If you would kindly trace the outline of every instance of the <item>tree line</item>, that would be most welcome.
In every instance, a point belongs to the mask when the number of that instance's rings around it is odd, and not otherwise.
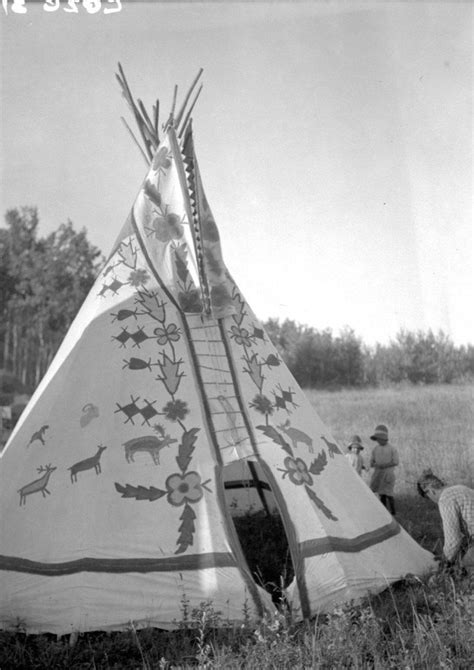
[[[101,251],[90,243],[85,228],[77,232],[70,221],[60,225],[57,230],[44,237],[39,236],[39,216],[35,207],[23,207],[7,211],[5,218],[6,226],[0,230],[0,369],[9,372],[31,392],[41,380],[78,310],[93,284],[103,259]],[[400,331],[389,344],[369,347],[348,327],[336,335],[329,329],[320,330],[288,320],[269,319],[264,325],[277,350],[301,386],[308,388],[333,388],[387,385],[400,382],[423,383],[445,383],[474,378],[474,347],[470,345],[456,347],[444,333]]]
[[[275,346],[300,385],[306,388],[376,387],[402,383],[431,384],[460,382],[474,379],[474,345],[455,346],[448,336],[441,331],[435,333],[431,330],[411,332],[402,329],[388,345],[377,344],[373,347],[367,347],[351,328],[345,328],[338,334],[334,334],[331,329],[319,330],[287,320],[281,323],[275,319],[270,319],[264,325]]]
[[[94,281],[102,259],[101,252],[88,241],[86,230],[76,231],[70,221],[60,225],[57,230],[44,237],[40,237],[38,232],[39,220],[37,209],[32,206],[8,210],[5,216],[6,227],[0,230],[0,368],[13,374],[30,392],[37,386],[50,363],[71,323]]]

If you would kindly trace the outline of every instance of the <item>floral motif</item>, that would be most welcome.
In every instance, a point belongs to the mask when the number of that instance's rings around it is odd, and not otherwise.
[[[207,271],[212,275],[214,275],[217,277],[221,277],[224,271],[224,267],[220,258],[219,255],[214,253],[214,250],[209,247],[204,247],[204,258]]]
[[[200,294],[197,289],[192,289],[186,292],[179,292],[178,297],[181,309],[185,312],[190,313],[197,313],[201,312],[203,308],[201,299]]]
[[[289,476],[290,481],[296,485],[301,485],[305,484],[310,486],[313,482],[312,478],[308,471],[307,464],[301,459],[299,458],[285,457],[284,464],[287,469],[286,472]]]
[[[168,492],[167,499],[170,504],[177,507],[184,505],[186,503],[197,503],[203,496],[203,487],[200,476],[196,471],[192,471],[185,474],[175,473],[169,476],[165,483]]]
[[[154,157],[152,163],[152,170],[156,172],[157,171],[161,171],[163,172],[168,169],[171,165],[171,154],[166,147],[161,147],[157,152]]]
[[[211,287],[211,299],[214,307],[220,307],[232,304],[231,297],[225,284],[217,284]]]
[[[167,418],[172,421],[184,420],[184,419],[189,412],[186,402],[178,399],[169,402],[163,407],[163,411],[166,417]]]
[[[240,328],[233,325],[231,328],[232,335],[231,336],[237,344],[242,345],[249,348],[252,344],[251,337],[249,331],[245,328]]]
[[[161,345],[165,345],[169,342],[177,342],[180,338],[180,331],[176,324],[172,323],[162,328],[160,327],[155,329],[154,332],[157,338],[157,343]]]
[[[273,405],[269,398],[262,394],[257,394],[250,403],[250,407],[253,408],[260,413],[266,416],[268,416],[272,414],[274,410]]]
[[[201,225],[203,237],[205,241],[213,243],[220,240],[217,226],[210,212],[204,215],[201,221]]]
[[[181,219],[177,214],[171,212],[159,217],[154,218],[151,224],[151,233],[155,235],[156,239],[164,243],[170,242],[172,240],[179,240],[183,235],[184,231]]]
[[[149,280],[149,276],[148,272],[144,269],[138,269],[131,272],[129,276],[129,282],[133,287],[137,287],[145,285]]]

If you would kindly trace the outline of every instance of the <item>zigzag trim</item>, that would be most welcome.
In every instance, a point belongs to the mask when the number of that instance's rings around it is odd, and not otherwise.
[[[187,183],[189,199],[192,208],[194,237],[199,270],[202,275],[205,273],[204,262],[204,252],[202,240],[202,233],[199,218],[198,195],[198,190],[196,182],[194,148],[194,144],[192,135],[191,122],[189,122],[184,135],[183,141],[179,145]],[[207,282],[203,276],[201,278],[201,285],[203,289],[203,297],[208,308],[210,307],[210,296]]]

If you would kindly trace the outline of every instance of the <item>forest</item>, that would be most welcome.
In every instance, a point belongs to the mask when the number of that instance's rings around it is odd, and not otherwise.
[[[71,220],[62,224],[53,232],[45,236],[39,235],[40,224],[37,207],[21,207],[6,211],[4,227],[0,227],[0,369],[20,380],[24,392],[31,393],[40,381],[94,281],[104,259],[100,250],[89,242],[86,229],[76,230]],[[328,389],[378,387],[402,383],[433,384],[469,381],[474,378],[474,348],[472,344],[456,346],[444,332],[408,332],[401,329],[388,344],[366,345],[349,326],[336,334],[329,328],[319,329],[287,319],[281,322],[274,317],[263,324],[279,353],[303,388]],[[6,404],[12,389],[0,387],[0,405]]]

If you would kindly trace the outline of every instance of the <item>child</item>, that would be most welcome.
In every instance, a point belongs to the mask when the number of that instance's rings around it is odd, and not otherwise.
[[[360,475],[362,475],[362,470],[366,470],[364,463],[361,453],[360,453],[364,448],[362,444],[361,439],[358,435],[354,435],[352,438],[350,443],[347,448],[348,452],[346,456],[352,466],[356,471]]]
[[[370,466],[374,468],[370,484],[370,488],[374,493],[378,494],[383,505],[395,516],[394,488],[395,482],[395,469],[399,462],[399,458],[397,449],[388,443],[388,429],[385,425],[379,424],[370,438],[377,443],[372,452]]]

